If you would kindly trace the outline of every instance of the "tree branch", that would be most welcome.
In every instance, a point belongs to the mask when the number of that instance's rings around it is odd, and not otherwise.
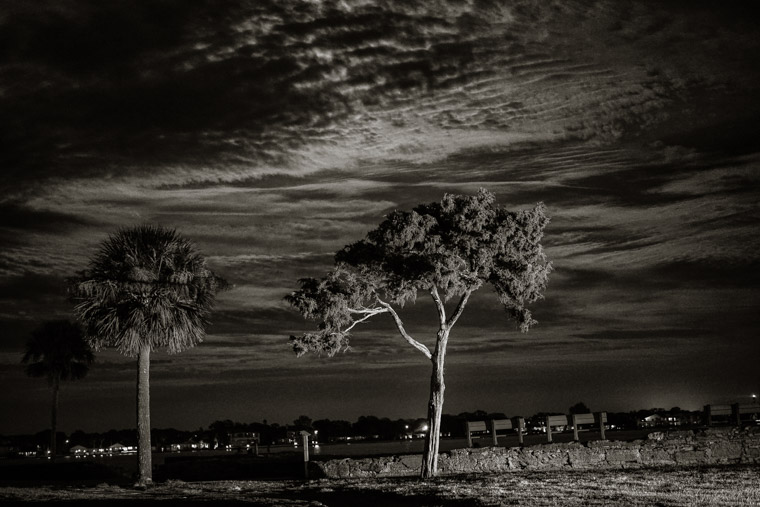
[[[461,315],[468,300],[472,292],[473,291],[467,291],[462,297],[459,302],[453,314],[447,323],[447,326],[450,328],[454,326],[458,319]]]
[[[352,308],[348,308],[349,313],[366,314],[375,315],[379,313],[383,313],[388,310],[384,308],[362,308],[356,309]]]
[[[375,308],[373,309],[360,309],[362,310],[349,309],[349,311],[353,313],[363,314],[366,315],[362,318],[353,322],[350,326],[342,331],[345,333],[349,332],[353,328],[358,324],[361,323],[378,314],[388,312],[388,309],[384,308]]]
[[[447,326],[445,309],[444,304],[440,297],[435,284],[433,284],[430,289],[430,293],[436,305],[438,312],[441,329]]]
[[[386,309],[392,316],[400,333],[405,340],[429,359],[431,359],[432,355],[429,349],[423,344],[412,338],[405,330],[403,326],[403,323],[400,318],[391,305],[378,299],[378,303]]]

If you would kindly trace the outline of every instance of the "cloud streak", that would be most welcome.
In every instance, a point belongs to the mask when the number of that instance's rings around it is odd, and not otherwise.
[[[474,297],[452,340],[451,370],[473,380],[473,364],[481,362],[490,377],[508,384],[507,369],[535,388],[535,401],[561,403],[539,391],[552,370],[570,379],[574,364],[593,364],[605,370],[610,382],[625,391],[614,364],[648,385],[647,374],[669,380],[668,363],[685,378],[697,379],[720,352],[732,391],[754,382],[743,359],[759,352],[752,339],[758,323],[751,302],[757,299],[758,148],[755,134],[760,126],[757,11],[753,1],[719,6],[704,2],[656,4],[635,0],[604,3],[524,1],[345,2],[251,1],[185,3],[173,0],[140,3],[61,0],[53,3],[3,5],[0,15],[0,301],[1,351],[17,350],[37,321],[70,314],[62,289],[64,278],[83,268],[103,238],[120,227],[148,221],[176,228],[196,243],[213,269],[234,284],[219,300],[206,343],[156,368],[167,383],[166,397],[198,387],[209,410],[214,408],[210,377],[222,370],[226,390],[240,377],[249,388],[261,377],[263,394],[294,397],[283,413],[297,410],[297,387],[313,376],[325,382],[311,394],[351,398],[354,407],[365,407],[356,392],[338,394],[341,373],[350,373],[368,390],[374,380],[400,386],[402,374],[427,375],[387,320],[363,327],[353,340],[354,352],[334,359],[293,360],[285,338],[309,327],[282,299],[302,277],[323,275],[336,250],[362,237],[392,211],[439,199],[444,192],[469,193],[486,186],[510,209],[545,201],[552,218],[544,242],[555,269],[546,297],[533,312],[541,324],[527,336],[517,335],[488,289]],[[429,339],[429,304],[422,300],[403,311],[416,338]],[[454,404],[479,398],[460,381]],[[97,379],[122,385],[120,365]],[[599,393],[587,377],[572,394]],[[518,402],[528,409],[557,409],[533,403],[527,395]],[[19,393],[28,388],[15,374],[10,374]],[[677,392],[698,404],[698,393]],[[688,355],[689,366],[675,360],[680,353]],[[217,410],[236,410],[231,400]],[[704,389],[719,397],[718,385]]]

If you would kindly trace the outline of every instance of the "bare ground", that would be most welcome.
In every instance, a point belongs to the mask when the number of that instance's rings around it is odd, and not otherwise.
[[[69,486],[61,484],[54,486],[0,486],[0,501],[4,506],[43,502],[61,505],[161,505],[167,507],[178,505],[202,505],[295,506],[364,507],[387,506],[606,506],[610,505],[641,506],[760,506],[760,466],[718,466],[693,468],[618,470],[613,471],[513,472],[503,474],[444,477],[426,481],[414,479],[364,479],[344,480],[322,479],[310,481],[287,480],[273,481],[223,481],[189,482],[170,480],[143,490],[103,483],[95,486]]]

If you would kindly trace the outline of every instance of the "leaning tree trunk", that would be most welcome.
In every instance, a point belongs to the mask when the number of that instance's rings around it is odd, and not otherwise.
[[[425,442],[421,472],[421,478],[425,479],[435,476],[437,472],[439,446],[440,442],[440,426],[445,387],[444,380],[444,362],[448,335],[447,331],[443,330],[438,332],[438,337],[434,353],[431,359],[433,367],[431,376],[430,397],[428,408],[428,431]]]
[[[52,399],[51,418],[50,452],[51,460],[55,462],[57,451],[57,417],[58,403],[60,379],[56,377],[53,381],[52,391],[53,393]]]
[[[137,397],[137,429],[138,447],[137,451],[138,465],[138,471],[137,486],[146,486],[152,483],[151,427],[150,420],[150,402],[149,383],[150,355],[151,349],[149,344],[142,344],[138,354]]]

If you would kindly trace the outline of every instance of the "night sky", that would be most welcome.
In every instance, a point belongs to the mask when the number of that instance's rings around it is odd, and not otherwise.
[[[452,333],[447,360],[445,414],[481,409],[525,416],[540,410],[562,412],[579,400],[596,410],[620,411],[655,407],[697,409],[707,403],[746,402],[760,390],[758,223],[760,192],[760,39],[757,2],[645,1],[358,1],[332,2],[282,0],[231,2],[57,0],[0,4],[0,433],[33,433],[49,426],[50,391],[43,379],[25,378],[20,361],[28,332],[47,319],[72,317],[63,281],[85,267],[101,242],[120,227],[151,223],[172,227],[195,243],[213,270],[234,285],[219,298],[205,342],[179,355],[152,355],[152,426],[194,429],[220,419],[289,423],[298,416],[354,420],[359,416],[424,417],[431,365],[399,336],[389,316],[380,316],[354,334],[351,351],[335,357],[293,356],[287,337],[313,328],[282,300],[304,276],[320,277],[330,268],[334,252],[377,226],[387,212],[441,199],[444,192],[472,193],[487,187],[501,204],[517,210],[544,201],[551,219],[543,244],[554,268],[544,300],[531,307],[539,325],[522,335],[487,286],[477,292]],[[134,427],[136,362],[111,350],[100,352],[88,378],[62,386],[58,429],[94,431]],[[438,317],[423,297],[401,313],[412,336],[431,346]]]

